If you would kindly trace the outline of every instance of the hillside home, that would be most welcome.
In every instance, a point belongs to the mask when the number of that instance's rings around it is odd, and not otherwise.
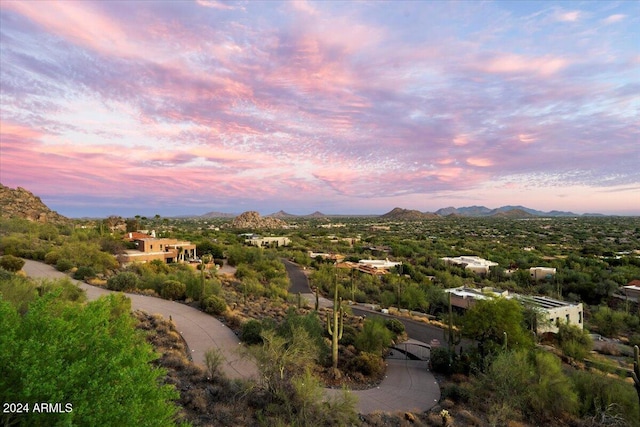
[[[471,307],[479,300],[501,297],[509,299],[513,298],[528,307],[532,307],[542,312],[543,321],[538,322],[536,326],[536,333],[558,332],[558,324],[564,323],[576,325],[583,330],[583,307],[581,303],[573,303],[557,300],[542,296],[526,296],[492,288],[488,288],[476,289],[463,286],[444,290],[451,295],[451,306],[465,310]]]
[[[153,231],[151,235],[140,233],[128,233],[125,238],[135,244],[136,249],[127,250],[120,257],[120,262],[125,265],[135,262],[145,263],[157,259],[167,263],[182,262],[196,259],[196,245],[189,242],[170,238],[156,238]]]

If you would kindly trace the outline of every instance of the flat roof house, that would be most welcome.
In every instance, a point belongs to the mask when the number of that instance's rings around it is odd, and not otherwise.
[[[489,274],[490,267],[499,265],[498,263],[494,262],[481,258],[477,256],[459,256],[457,257],[445,257],[441,258],[446,264],[451,265],[455,265],[460,266],[473,272],[477,274]]]
[[[196,258],[196,245],[190,242],[169,238],[157,238],[152,235],[148,235],[140,233],[129,233],[126,238],[130,241],[134,242],[138,249],[126,250],[124,254],[120,256],[121,263],[126,264],[137,262],[143,263],[152,261],[157,259],[167,263],[182,262],[188,261]]]
[[[536,326],[536,333],[558,332],[558,324],[564,323],[573,324],[583,330],[583,308],[582,303],[573,303],[557,300],[543,296],[526,296],[492,288],[474,289],[476,288],[462,287],[446,289],[445,291],[451,295],[451,302],[452,306],[467,310],[479,300],[501,297],[509,299],[514,298],[524,305],[538,309],[544,314],[545,321],[539,322]]]

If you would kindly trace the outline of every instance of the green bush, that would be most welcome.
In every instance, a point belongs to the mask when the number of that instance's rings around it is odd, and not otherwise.
[[[472,395],[471,390],[467,387],[463,385],[452,383],[446,385],[443,389],[442,394],[442,399],[449,399],[455,402],[460,403],[464,403],[469,401]]]
[[[456,356],[455,353],[450,354],[449,350],[445,347],[436,347],[431,349],[430,355],[430,359],[431,371],[439,373],[448,374],[452,373],[452,366],[450,365],[450,361],[454,361]]]
[[[394,318],[390,318],[385,320],[385,327],[395,334],[396,335],[400,335],[404,333],[405,331],[405,327],[403,323],[399,320]]]
[[[632,384],[627,383],[620,379],[610,377],[593,372],[583,371],[570,371],[570,378],[573,385],[573,389],[577,392],[579,404],[579,415],[582,417],[593,417],[611,410],[624,419],[631,425],[640,425],[634,417],[638,412],[638,399]],[[636,420],[636,424],[631,422]]]
[[[574,325],[566,324],[560,324],[557,336],[558,343],[564,355],[576,359],[581,360],[585,358],[592,349],[592,341],[587,331],[585,331]]]
[[[95,277],[95,272],[93,268],[88,266],[80,266],[73,275],[73,278],[77,280],[83,280],[87,278]]]
[[[60,253],[59,252],[54,250],[49,252],[44,256],[44,260],[46,264],[52,265],[56,264],[60,257]]]
[[[16,257],[12,255],[5,255],[0,258],[0,267],[8,271],[12,272],[16,272],[22,269],[25,263],[25,261],[20,258]]]
[[[139,277],[135,273],[129,272],[122,272],[108,279],[107,284],[107,288],[111,290],[118,291],[125,291],[132,290],[137,288],[139,283]]]
[[[62,258],[57,260],[55,267],[58,271],[65,272],[69,271],[70,270],[74,267],[73,263],[70,260]]]
[[[261,334],[264,327],[263,323],[255,319],[251,319],[246,322],[241,326],[241,330],[240,337],[242,341],[249,345],[257,344],[261,344],[263,342],[262,339]]]
[[[378,355],[366,352],[364,352],[353,358],[349,363],[349,369],[353,371],[359,372],[366,376],[378,376],[384,371],[385,367],[383,359]]]
[[[371,318],[365,320],[363,328],[358,334],[355,339],[355,346],[359,351],[379,354],[390,345],[393,339],[393,334],[385,325],[385,320],[381,318]]]
[[[163,282],[160,289],[160,293],[161,297],[166,299],[173,300],[177,300],[185,298],[186,285],[176,280],[168,280]]]
[[[227,305],[224,299],[218,296],[214,295],[210,295],[204,299],[201,303],[204,311],[209,314],[215,315],[219,315],[225,312],[227,308]]]

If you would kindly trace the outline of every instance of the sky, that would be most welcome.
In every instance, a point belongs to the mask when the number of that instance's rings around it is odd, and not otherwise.
[[[396,207],[431,212],[444,207],[521,205],[536,209],[640,216],[640,1],[533,2],[521,1],[238,1],[0,1],[0,183],[11,188],[23,187],[40,197],[49,207],[68,217],[201,214],[212,211],[235,213],[254,210],[264,215],[281,210],[295,214],[382,214]]]

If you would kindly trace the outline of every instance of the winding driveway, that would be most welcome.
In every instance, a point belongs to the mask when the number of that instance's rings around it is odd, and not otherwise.
[[[152,314],[159,314],[166,318],[171,318],[189,346],[194,362],[204,367],[204,353],[211,348],[219,348],[225,358],[224,371],[228,377],[242,379],[257,378],[258,371],[252,360],[241,357],[239,350],[242,344],[234,333],[217,319],[187,305],[154,297],[132,294],[127,294],[132,302],[132,308],[142,310]],[[399,360],[387,360],[387,375],[381,384],[373,389],[350,392],[358,397],[357,411],[364,414],[376,411],[392,412],[401,411],[425,411],[434,406],[440,398],[439,386],[423,361]],[[60,278],[68,276],[43,263],[25,259],[24,271],[30,276],[36,278]],[[86,291],[88,299],[93,300],[112,291],[89,285],[79,281],[73,281]],[[306,276],[294,265],[301,276],[290,276],[292,283],[306,280]],[[340,391],[328,389],[328,394],[334,394]],[[293,270],[291,265],[287,265],[287,273]]]

